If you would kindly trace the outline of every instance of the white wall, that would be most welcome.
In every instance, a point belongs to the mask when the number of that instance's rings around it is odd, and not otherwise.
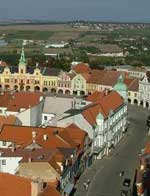
[[[51,122],[52,118],[53,118],[57,115],[53,114],[42,113],[42,125],[47,124],[50,120]],[[47,120],[44,120],[45,115],[47,118]]]
[[[19,161],[23,158],[21,157],[0,157],[0,172],[10,173],[11,174],[15,174],[19,165]],[[6,161],[6,165],[2,165],[2,160],[5,160]]]
[[[93,139],[93,137],[94,131],[92,127],[86,120],[83,116],[82,114],[78,114],[78,115],[73,116],[60,120],[57,121],[57,126],[64,127],[68,126],[73,123],[79,127],[80,128],[87,132],[90,138]]]
[[[6,142],[6,145],[3,145],[3,141],[0,141],[0,148],[7,148],[13,143],[11,142]]]

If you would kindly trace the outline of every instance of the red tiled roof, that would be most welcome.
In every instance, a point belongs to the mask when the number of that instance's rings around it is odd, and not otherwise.
[[[46,188],[43,192],[44,193],[39,194],[39,196],[61,196],[61,194],[56,190],[55,186],[54,186],[50,184],[48,184]]]
[[[3,196],[31,196],[31,180],[29,180],[29,179],[17,176],[8,174],[6,173],[0,173],[0,195]]]
[[[90,74],[90,76],[87,82],[91,84],[98,84],[110,86],[114,86],[117,82],[118,80],[119,75],[120,77],[121,72],[110,70],[92,70]]]
[[[92,125],[94,125],[96,122],[96,118],[99,112],[101,112],[105,119],[106,118],[107,118],[109,114],[109,113],[111,110],[113,111],[120,107],[124,102],[122,98],[117,92],[113,91],[112,91],[105,96],[103,98],[96,102],[91,104],[90,105],[85,107],[84,112],[83,110],[82,114],[87,121]]]
[[[98,101],[105,96],[104,90],[103,92],[97,91],[96,91],[90,95],[85,99],[88,101],[94,102]]]
[[[88,64],[81,63],[76,65],[75,66],[73,69],[76,73],[87,73],[91,71],[91,70]]]
[[[83,147],[85,138],[87,134],[88,133],[82,130],[77,126],[74,124],[69,125],[68,127],[66,127],[64,131],[67,131],[71,139],[78,145],[80,145],[81,149]]]
[[[12,115],[8,116],[0,116],[0,130],[3,126],[4,125],[15,125],[15,124],[17,117],[16,117]]]
[[[128,90],[135,91],[137,92],[139,88],[139,80],[135,78],[125,78],[125,81],[124,81],[128,88]]]
[[[0,107],[7,107],[7,110],[10,111],[18,111],[22,108],[25,108],[26,109],[30,107],[34,106],[38,104],[40,100],[40,97],[43,96],[43,93],[35,92],[34,93],[28,92],[17,92],[13,94],[5,93],[3,94],[5,95],[0,95]]]
[[[64,129],[65,128],[55,127],[49,127],[43,128],[35,127],[17,126],[13,126],[5,125],[2,129],[1,133],[0,134],[0,140],[5,141],[10,141],[16,143],[16,145],[23,147],[27,146],[32,143],[33,139],[32,136],[32,132],[36,132],[36,137],[34,138],[36,142],[36,143],[45,148],[49,148],[64,147],[69,147],[76,146],[75,142],[72,140],[67,132],[63,131]],[[46,135],[47,135],[47,139],[48,140],[44,141],[43,136]]]
[[[55,154],[57,150],[55,149],[42,149],[44,148],[38,149],[33,149],[35,150],[29,149],[24,149],[16,148],[13,152],[12,149],[8,148],[2,148],[4,149],[0,149],[0,152],[2,152],[2,157],[22,157],[22,160],[19,162],[28,162],[30,157],[32,160],[32,162],[49,162]],[[42,158],[39,159],[39,158],[42,154]]]

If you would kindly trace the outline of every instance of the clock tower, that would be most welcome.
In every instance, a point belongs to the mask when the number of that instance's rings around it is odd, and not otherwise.
[[[26,61],[24,52],[24,48],[22,45],[21,57],[20,55],[19,66],[19,71],[18,69],[19,73],[20,74],[25,74],[26,72]]]

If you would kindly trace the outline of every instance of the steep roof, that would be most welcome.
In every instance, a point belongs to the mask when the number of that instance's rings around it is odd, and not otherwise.
[[[0,152],[2,152],[2,156],[0,157],[22,157],[22,160],[19,162],[28,162],[30,157],[32,160],[32,162],[49,162],[54,155],[55,155],[56,151],[56,149],[36,149],[32,150],[30,149],[26,149],[16,148],[13,152],[12,149],[8,148],[3,148],[5,149],[0,149]]]
[[[13,116],[14,115],[11,115],[7,116],[0,116],[0,130],[3,126],[4,125],[14,125],[16,121],[17,117]]]
[[[139,79],[133,78],[125,78],[125,80],[124,81],[127,86],[129,91],[134,91],[138,92],[139,86]]]
[[[111,70],[92,70],[90,74],[90,76],[87,82],[88,83],[99,84],[109,86],[113,86],[117,83],[118,79],[119,75],[120,77],[120,72]]]
[[[8,174],[6,173],[0,173],[0,195],[5,196],[31,196],[31,180],[29,180],[29,179],[17,176]]]
[[[8,111],[18,111],[22,108],[28,109],[27,108],[37,105],[40,101],[40,97],[43,96],[43,93],[37,92],[17,92],[12,94],[7,93],[1,94],[0,97],[0,107],[6,107]]]
[[[84,131],[74,124],[72,124],[70,125],[67,127],[66,127],[64,131],[67,131],[71,139],[79,146],[80,146],[81,149],[83,147],[85,138],[87,134],[88,133]]]
[[[33,139],[32,135],[34,131],[35,135],[34,139],[36,141],[35,142],[44,148],[53,148],[62,147],[66,148],[75,147],[78,145],[76,143],[71,136],[71,128],[69,133],[69,129],[57,127],[51,127],[41,128],[37,127],[17,126],[5,125],[2,129],[1,133],[0,134],[0,140],[5,141],[9,141],[13,142],[19,147],[25,147],[33,143]],[[48,136],[46,140],[44,140],[44,135]]]
[[[105,95],[104,91],[100,92],[102,91],[96,91],[90,95],[85,99],[88,101],[95,102],[99,100],[103,97],[105,96]]]
[[[42,191],[44,192],[38,195],[40,196],[61,196],[61,195],[56,189],[54,185],[48,184],[44,191]]]
[[[101,112],[105,119],[106,118],[107,118],[111,110],[113,111],[117,110],[120,106],[124,104],[124,102],[122,98],[117,92],[113,91],[112,91],[98,101],[93,103],[88,106],[86,106],[82,113],[82,114],[87,121],[92,125],[94,125],[96,123],[96,119],[97,115]]]
[[[73,69],[76,73],[87,73],[91,71],[91,70],[88,64],[82,63],[78,63],[80,64],[75,65]]]

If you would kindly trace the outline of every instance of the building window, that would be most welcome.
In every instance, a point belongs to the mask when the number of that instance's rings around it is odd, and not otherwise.
[[[17,83],[17,79],[15,79],[15,83]]]
[[[44,116],[44,120],[47,120],[47,116]]]
[[[6,141],[3,141],[2,144],[4,146],[6,146]]]
[[[39,80],[35,80],[35,84],[39,84]]]
[[[4,113],[2,112],[4,111],[0,109],[0,114]]]
[[[21,73],[23,74],[23,69],[21,69]]]
[[[2,160],[2,165],[6,165],[6,160]]]
[[[5,79],[5,83],[9,83],[9,79]]]
[[[27,84],[29,84],[29,80],[27,80]]]

